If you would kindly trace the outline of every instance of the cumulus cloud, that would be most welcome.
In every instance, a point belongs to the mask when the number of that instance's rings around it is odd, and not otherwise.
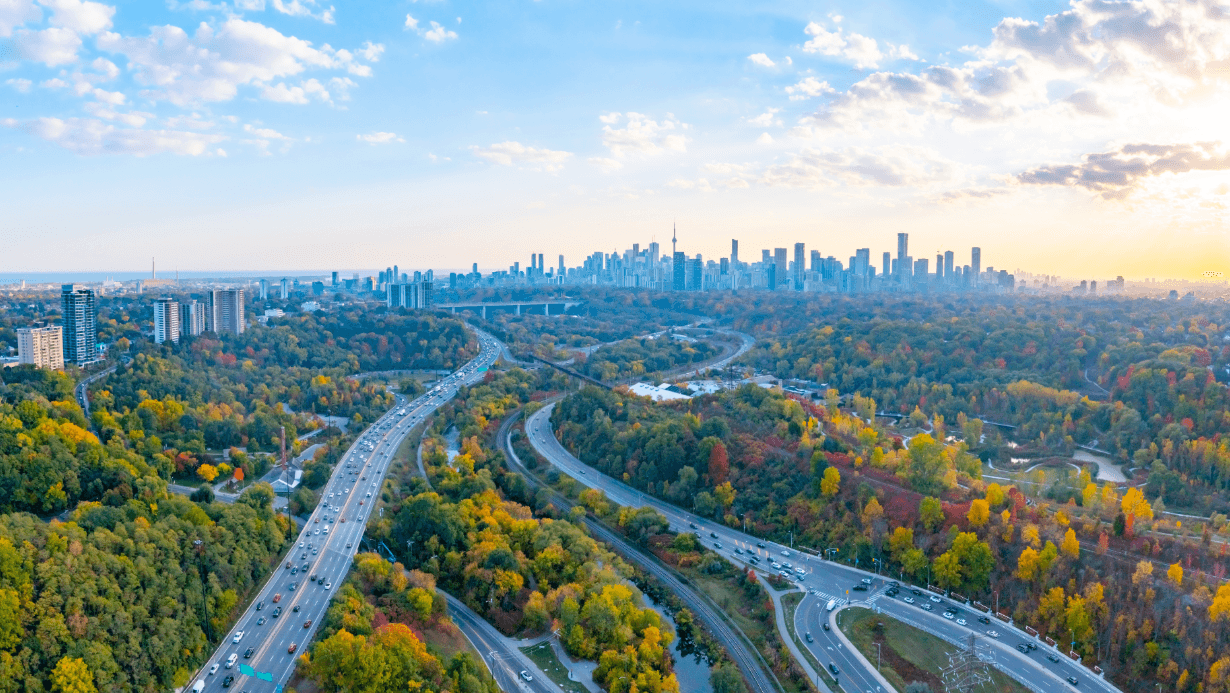
[[[77,53],[83,42],[74,30],[58,27],[50,27],[42,30],[32,30],[22,29],[17,31],[14,42],[18,55],[23,59],[43,63],[50,67],[72,63],[77,60]]]
[[[765,112],[757,116],[748,119],[748,123],[757,127],[769,127],[773,126],[782,127],[782,120],[775,116],[782,109],[776,108],[768,108]]]
[[[813,76],[807,76],[794,85],[786,87],[785,92],[789,95],[790,101],[803,100],[835,91],[830,86],[827,81],[822,81]]]
[[[116,11],[115,7],[87,0],[40,0],[40,4],[52,11],[50,22],[53,26],[70,30],[85,35],[93,35],[110,28],[112,24],[112,18]]]
[[[609,173],[622,168],[623,163],[615,159],[603,157],[591,157],[587,159],[588,163],[596,166],[605,173]]]
[[[5,83],[15,90],[21,93],[28,93],[30,90],[33,84],[31,80],[22,78],[7,79]]]
[[[951,175],[951,165],[933,152],[915,147],[883,147],[872,149],[850,147],[841,149],[805,149],[784,163],[768,166],[761,177],[761,182],[766,185],[805,188],[822,188],[846,185],[860,186],[873,185],[892,187],[919,186],[948,179]]]
[[[519,166],[535,170],[554,172],[560,170],[564,164],[573,154],[569,152],[530,147],[514,141],[507,141],[486,147],[470,146],[475,156],[497,164],[508,166]]]
[[[749,55],[747,59],[754,64],[769,68],[776,67],[776,63],[764,53],[758,53]]]
[[[39,21],[42,17],[42,13],[32,0],[0,0],[0,38],[11,36],[14,29],[30,22]]]
[[[876,68],[887,59],[904,59],[919,60],[906,45],[899,46],[886,42],[887,51],[881,51],[876,40],[860,34],[845,31],[839,26],[831,31],[819,22],[811,22],[803,29],[810,38],[803,46],[804,52],[838,58],[846,62],[852,63],[857,69]],[[834,23],[840,23],[840,17],[832,17]]]
[[[292,16],[316,18],[326,24],[334,24],[334,13],[335,9],[332,5],[326,10],[317,12],[313,10],[316,4],[313,0],[292,0],[288,2],[281,0],[272,0],[272,5],[277,12]]]
[[[458,33],[447,29],[435,21],[429,21],[430,27],[426,28],[420,26],[419,21],[407,13],[404,25],[405,29],[413,31],[428,41],[439,44],[449,40],[453,40],[458,38]]]
[[[190,156],[199,156],[209,153],[210,146],[226,138],[222,136],[175,130],[148,130],[132,128],[120,128],[98,119],[82,118],[64,119],[45,117],[23,122],[9,120],[3,121],[6,126],[22,129],[30,134],[83,155],[122,154],[141,156],[169,153]]]
[[[1083,188],[1097,193],[1105,199],[1122,199],[1141,186],[1145,179],[1170,174],[1179,174],[1197,171],[1222,171],[1230,169],[1230,151],[1218,141],[1187,144],[1127,144],[1113,151],[1084,155],[1082,163],[1043,166],[1018,174],[1019,182],[1030,185],[1057,185]]]
[[[294,103],[313,95],[324,96],[308,81],[295,87],[275,84],[276,80],[297,75],[311,69],[342,70],[358,76],[370,76],[370,67],[357,59],[357,55],[374,50],[370,45],[358,53],[334,49],[326,45],[316,48],[312,43],[280,32],[262,24],[231,17],[216,28],[206,22],[201,23],[193,36],[176,26],[153,27],[148,37],[126,37],[109,31],[98,38],[98,48],[125,56],[137,82],[147,88],[142,95],[153,100],[167,100],[178,105],[232,100],[242,86],[256,86],[264,97]]]
[[[405,143],[404,139],[396,134],[391,132],[372,132],[374,133],[356,135],[359,141],[374,145],[378,144]]]
[[[616,158],[622,158],[629,155],[654,155],[666,152],[685,152],[688,138],[681,132],[690,128],[670,114],[660,121],[655,121],[645,115],[633,112],[625,113],[611,113],[600,117],[600,121],[604,123],[602,141]],[[622,121],[626,124],[621,128],[613,127]]]

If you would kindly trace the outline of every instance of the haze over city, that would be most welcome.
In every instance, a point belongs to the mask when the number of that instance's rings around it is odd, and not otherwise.
[[[929,3],[625,3],[617,5],[413,3],[336,7],[323,2],[150,3],[124,6],[77,0],[17,0],[0,5],[0,156],[4,156],[0,272],[139,271],[153,254],[167,270],[241,271],[382,267],[391,259],[435,269],[500,268],[533,252],[567,256],[570,267],[589,254],[666,241],[677,222],[681,250],[717,258],[738,237],[749,251],[802,243],[842,259],[861,247],[890,248],[897,232],[908,232],[919,256],[979,245],[998,268],[1077,277],[1198,277],[1226,266],[1224,231],[1230,160],[1223,143],[1230,19],[1216,2],[969,2],[938,11]]]

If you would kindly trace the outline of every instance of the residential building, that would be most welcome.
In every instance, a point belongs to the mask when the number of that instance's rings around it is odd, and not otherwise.
[[[64,284],[62,288],[63,334],[63,362],[83,366],[99,361],[97,337],[97,309],[95,295],[92,290],[72,284]]]
[[[227,290],[213,290],[209,292],[209,320],[208,329],[218,334],[227,333],[238,335],[243,333],[245,328],[244,303],[244,291],[240,289],[229,289]]]
[[[164,297],[155,301],[153,306],[154,312],[154,341],[160,344],[170,341],[178,344],[181,333],[181,321],[180,304],[172,298]]]
[[[410,283],[402,283],[392,284],[387,287],[386,304],[389,308],[403,308],[415,310],[430,310],[433,303],[433,282],[423,280]]]
[[[32,364],[37,367],[58,370],[62,370],[64,366],[63,331],[62,326],[42,326],[44,327],[17,328],[18,356],[19,363]]]
[[[190,300],[180,305],[180,335],[197,336],[207,331],[207,308],[205,304],[194,299]]]

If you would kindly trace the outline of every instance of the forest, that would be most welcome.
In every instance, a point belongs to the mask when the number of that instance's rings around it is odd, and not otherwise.
[[[713,359],[720,351],[709,343],[684,336],[662,335],[656,338],[629,339],[600,347],[585,359],[579,370],[597,379],[610,382],[622,379],[663,373],[667,371]]]

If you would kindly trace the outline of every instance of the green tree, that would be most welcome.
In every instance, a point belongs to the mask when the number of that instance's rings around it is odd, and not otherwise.
[[[928,496],[921,499],[919,506],[919,510],[921,521],[928,531],[933,532],[937,531],[942,524],[945,518],[941,501],[937,498]]]

